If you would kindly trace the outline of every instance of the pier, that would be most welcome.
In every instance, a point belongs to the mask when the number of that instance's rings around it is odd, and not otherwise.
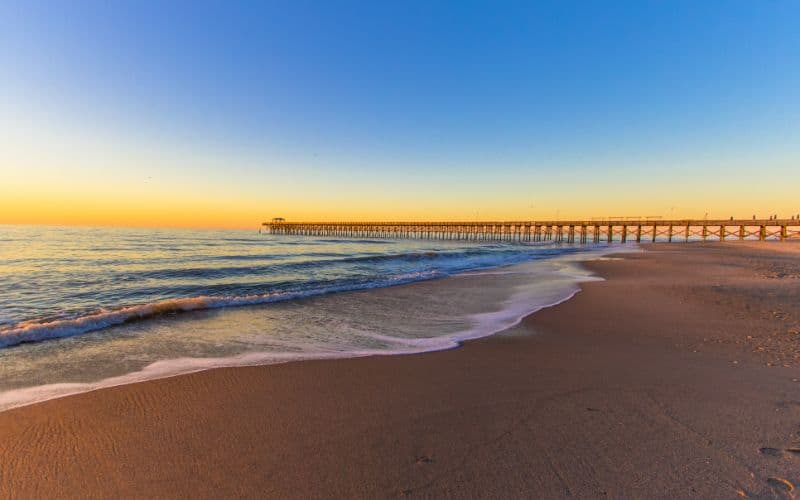
[[[270,234],[357,238],[402,238],[463,241],[538,242],[548,242],[572,244],[627,242],[687,242],[691,240],[710,241],[743,240],[779,240],[800,239],[800,218],[782,219],[667,220],[655,219],[604,219],[603,220],[572,220],[492,222],[290,222],[276,219],[262,224],[263,230]]]

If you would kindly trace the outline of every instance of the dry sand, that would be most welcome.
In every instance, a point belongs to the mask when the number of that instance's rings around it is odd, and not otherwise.
[[[800,475],[800,244],[652,245],[646,251],[588,265],[609,281],[584,284],[584,292],[566,303],[533,315],[513,330],[445,352],[216,370],[102,390],[0,413],[0,497],[328,497],[556,498],[560,497],[673,498],[790,497]]]

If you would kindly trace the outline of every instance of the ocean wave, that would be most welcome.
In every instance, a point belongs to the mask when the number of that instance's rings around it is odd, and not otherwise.
[[[344,239],[315,239],[315,241],[325,243],[330,243],[365,244],[386,245],[390,245],[398,243],[395,240],[375,238],[377,239],[360,239],[346,238]]]
[[[235,261],[242,260],[269,260],[271,261],[289,258],[310,257],[337,257],[342,254],[331,252],[307,252],[305,253],[285,254],[277,253],[273,253],[265,254],[261,253],[255,254],[230,254],[210,256],[200,256],[199,258],[203,260],[209,260],[214,261],[223,260],[231,260]]]
[[[457,268],[461,263],[465,267],[470,267],[468,262],[458,262],[464,259],[472,259],[485,256],[500,265],[510,258],[515,259],[526,259],[530,255],[517,249],[498,250],[474,249],[459,251],[435,251],[382,254],[372,253],[350,256],[322,252],[302,255],[306,257],[315,257],[309,260],[267,263],[261,265],[212,267],[208,266],[176,268],[161,268],[138,271],[126,271],[112,278],[119,281],[133,281],[141,279],[164,279],[199,278],[210,279],[240,276],[256,276],[266,273],[289,272],[349,265],[388,264],[393,262],[416,263],[423,261],[449,261]],[[250,257],[239,257],[239,260],[248,260]],[[253,256],[253,260],[259,260],[259,257]]]
[[[264,304],[337,292],[375,288],[435,278],[439,276],[438,271],[418,271],[387,276],[370,282],[340,284],[298,291],[267,292],[262,294],[219,296],[203,296],[169,299],[151,303],[129,306],[111,310],[103,310],[73,318],[48,321],[24,321],[7,328],[0,329],[0,349],[26,343],[30,343],[74,336],[104,329],[114,326],[155,317],[170,313],[174,313]]]
[[[380,341],[386,346],[377,348],[356,343],[348,349],[342,349],[320,346],[310,350],[286,352],[263,351],[247,352],[221,357],[180,357],[155,361],[136,371],[91,382],[56,383],[15,389],[0,393],[0,411],[42,401],[104,388],[201,371],[214,368],[274,364],[301,360],[351,358],[366,356],[407,354],[436,351],[453,348],[468,340],[488,336],[515,326],[526,316],[538,310],[566,301],[580,291],[580,282],[599,279],[575,263],[576,257],[566,255],[551,265],[541,268],[513,269],[514,273],[529,273],[532,280],[538,281],[542,279],[549,282],[551,286],[527,288],[519,290],[495,310],[469,315],[471,325],[453,333],[432,337],[406,338],[386,334],[379,330],[364,330],[357,334]],[[410,278],[413,282],[415,275],[397,275],[390,278],[400,281]],[[593,253],[594,259],[610,252],[609,248]]]

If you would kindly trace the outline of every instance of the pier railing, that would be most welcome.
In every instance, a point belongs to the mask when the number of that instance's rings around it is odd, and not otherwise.
[[[549,242],[574,244],[624,242],[688,241],[693,240],[711,241],[740,240],[784,240],[800,238],[800,219],[689,220],[660,220],[650,219],[632,220],[620,218],[605,220],[470,222],[296,222],[276,221],[262,223],[264,231],[272,234],[364,238],[404,238],[472,241],[537,242]]]

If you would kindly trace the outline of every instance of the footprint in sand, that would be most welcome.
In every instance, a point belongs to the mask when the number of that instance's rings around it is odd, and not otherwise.
[[[768,485],[774,489],[780,491],[788,493],[793,492],[795,488],[793,484],[787,480],[780,478],[775,477],[771,477],[767,479]]]
[[[800,448],[794,447],[784,449],[780,449],[768,447],[758,449],[760,454],[776,458],[784,456],[785,454],[789,454],[789,456],[795,456],[800,457]]]
[[[782,451],[779,449],[768,447],[764,447],[759,449],[759,452],[764,455],[772,457],[779,457],[782,455]]]

